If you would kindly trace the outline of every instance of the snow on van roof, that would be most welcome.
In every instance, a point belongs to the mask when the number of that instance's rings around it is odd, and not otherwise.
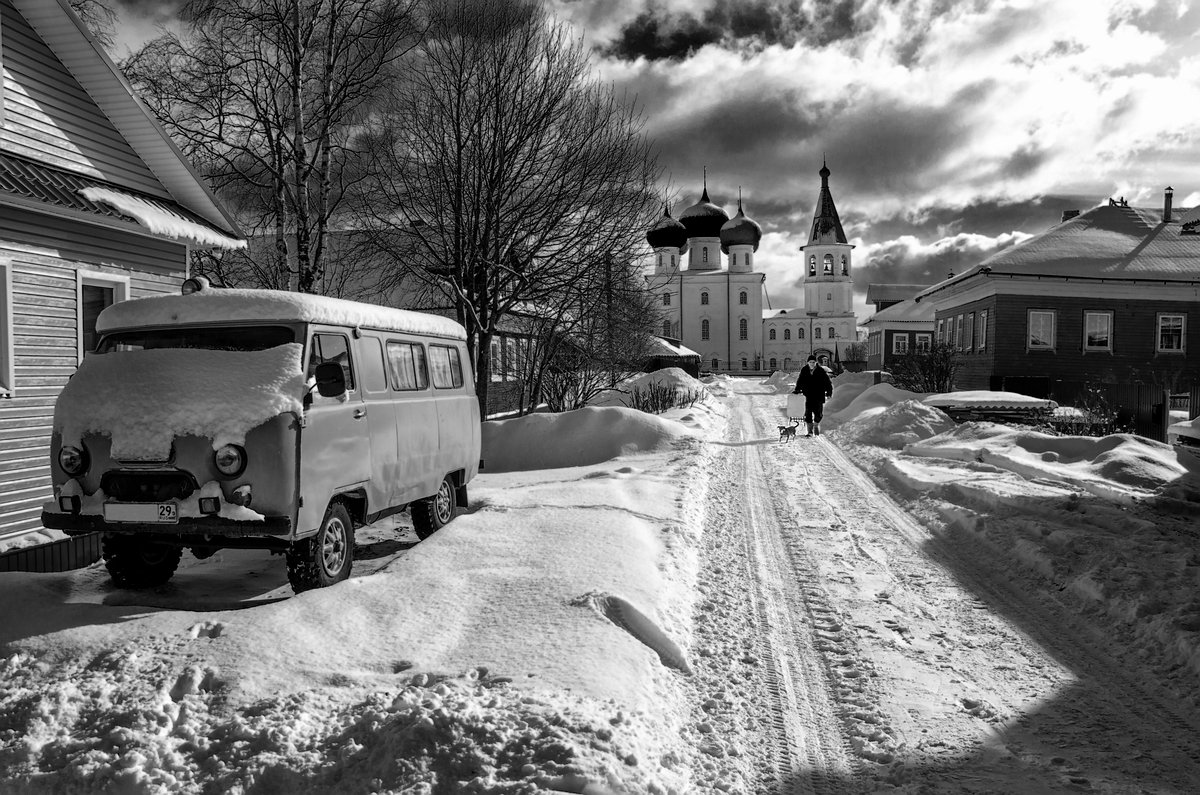
[[[295,321],[375,328],[461,340],[466,339],[465,329],[458,322],[438,315],[367,304],[336,298],[284,291],[249,289],[211,288],[187,295],[160,295],[115,303],[100,314],[97,323],[97,332],[104,333],[117,329],[134,327],[186,325],[227,321]]]
[[[247,432],[276,416],[289,412],[301,414],[305,380],[301,364],[302,346],[295,342],[260,351],[222,351],[198,349],[156,349],[118,352],[88,356],[68,381],[55,405],[54,429],[61,433],[63,444],[77,446],[86,434],[93,433],[111,437],[111,455],[118,460],[147,461],[167,460],[175,437],[191,435],[211,438],[215,450],[226,443],[243,445]]]

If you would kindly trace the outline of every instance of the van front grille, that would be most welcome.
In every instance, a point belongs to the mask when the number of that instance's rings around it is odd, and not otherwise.
[[[162,472],[133,472],[111,471],[104,474],[101,479],[101,488],[109,497],[124,502],[161,502],[171,500],[185,499],[193,494],[198,488],[196,481],[190,474],[176,471]]]

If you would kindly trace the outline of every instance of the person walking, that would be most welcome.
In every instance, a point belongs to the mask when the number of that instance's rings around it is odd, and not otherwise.
[[[833,388],[831,380],[825,368],[820,365],[814,355],[810,355],[805,366],[798,375],[794,393],[805,395],[805,420],[807,428],[806,437],[820,436],[820,423],[823,416],[823,406],[825,401],[832,396]]]

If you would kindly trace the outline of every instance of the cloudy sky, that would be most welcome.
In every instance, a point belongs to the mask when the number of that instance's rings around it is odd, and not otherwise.
[[[801,255],[816,199],[823,156],[829,164],[833,194],[854,251],[854,272],[862,319],[870,314],[861,301],[870,282],[930,283],[1055,224],[1065,209],[1084,209],[1120,195],[1141,206],[1160,207],[1166,185],[1174,186],[1176,207],[1200,205],[1200,0],[549,0],[558,17],[574,26],[594,53],[599,75],[637,97],[659,146],[676,215],[699,198],[702,169],[707,165],[711,198],[733,212],[740,186],[747,211],[766,231],[756,258],[774,308],[795,306],[800,301]],[[119,0],[123,41],[133,42],[173,16],[173,0]]]

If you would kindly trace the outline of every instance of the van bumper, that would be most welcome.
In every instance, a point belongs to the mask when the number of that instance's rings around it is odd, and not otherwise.
[[[195,537],[197,543],[203,543],[201,539],[214,536],[229,538],[252,537],[289,536],[293,530],[290,517],[265,517],[260,521],[234,520],[217,517],[195,517],[182,519],[176,524],[146,523],[110,523],[105,521],[103,516],[91,514],[74,514],[42,511],[41,520],[44,528],[61,530],[70,535],[98,532],[133,533],[166,537],[189,538]]]

